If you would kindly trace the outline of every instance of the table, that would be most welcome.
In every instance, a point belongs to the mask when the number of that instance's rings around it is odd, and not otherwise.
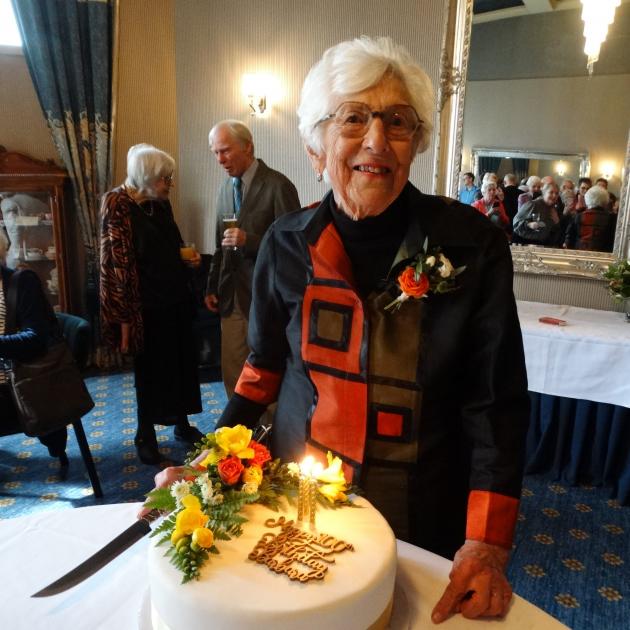
[[[591,309],[532,302],[518,301],[517,305],[523,338],[529,385],[529,389],[534,392],[616,405],[630,408],[630,326],[625,320],[625,314]],[[555,326],[538,322],[540,316],[549,316],[567,320],[567,326]]]
[[[0,594],[0,627],[15,630],[38,628],[84,630],[134,630],[139,627],[142,602],[146,592],[147,578],[146,558],[148,538],[139,541],[100,571],[72,589],[53,597],[32,599],[30,595],[60,576],[88,557],[132,523],[140,504],[115,504],[39,513],[24,517],[0,521],[0,556],[2,560],[3,585]],[[451,562],[409,544],[398,541],[399,560],[397,582],[408,606],[410,623],[409,628],[430,628],[430,612],[446,584]],[[491,624],[517,630],[560,630],[566,626],[516,595],[508,618]],[[448,630],[482,628],[481,622],[469,621],[457,614],[439,627]]]
[[[630,380],[630,325],[625,320],[625,314],[583,308],[519,301],[517,305],[522,329],[532,410],[527,441],[527,473],[551,473],[554,478],[573,484],[583,481],[611,487],[613,495],[621,504],[630,505]],[[537,320],[540,316],[556,317],[568,321],[566,326],[545,325]]]

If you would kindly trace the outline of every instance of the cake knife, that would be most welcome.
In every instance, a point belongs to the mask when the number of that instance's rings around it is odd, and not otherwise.
[[[152,510],[121,533],[108,543],[104,547],[66,574],[31,596],[32,597],[47,597],[61,593],[77,585],[95,573],[151,531],[150,524],[160,516],[160,511]]]

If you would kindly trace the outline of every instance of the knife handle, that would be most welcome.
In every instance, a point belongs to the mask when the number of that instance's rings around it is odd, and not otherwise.
[[[156,520],[161,516],[161,512],[156,509],[154,509],[149,512],[143,516],[142,516],[140,520],[144,520],[149,525]]]

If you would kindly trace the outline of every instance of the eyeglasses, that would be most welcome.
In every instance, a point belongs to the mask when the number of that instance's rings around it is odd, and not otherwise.
[[[401,140],[410,138],[422,124],[413,106],[402,104],[392,105],[381,111],[372,111],[367,104],[359,102],[343,102],[335,112],[328,115],[317,122],[315,126],[332,119],[335,125],[339,128],[342,136],[352,138],[362,137],[368,130],[374,117],[379,118],[383,121],[386,138],[393,140]]]

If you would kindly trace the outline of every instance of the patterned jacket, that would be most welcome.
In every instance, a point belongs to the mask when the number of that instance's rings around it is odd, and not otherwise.
[[[389,291],[363,301],[357,293],[350,261],[332,221],[330,194],[318,208],[284,216],[272,225],[261,246],[255,271],[248,337],[251,350],[233,396],[219,422],[221,426],[246,423],[253,427],[264,407],[278,400],[271,445],[275,456],[298,461],[307,450],[337,453],[358,482],[365,461],[406,467],[413,479],[411,492],[422,517],[415,543],[438,552],[443,531],[453,527],[458,536],[480,540],[510,547],[518,509],[529,404],[521,334],[512,289],[512,263],[506,236],[474,210],[459,203],[422,194],[409,183],[400,196],[409,212],[409,229],[397,257],[401,264],[418,252],[426,237],[430,247],[440,246],[455,267],[466,265],[459,290],[406,303],[396,314],[384,314],[383,307],[392,297]]]
[[[120,323],[130,323],[129,352],[135,355],[143,348],[143,327],[138,275],[133,247],[130,208],[135,202],[122,185],[105,194],[101,206],[101,250],[100,273],[100,301],[102,334],[105,342],[115,348],[120,347]]]

